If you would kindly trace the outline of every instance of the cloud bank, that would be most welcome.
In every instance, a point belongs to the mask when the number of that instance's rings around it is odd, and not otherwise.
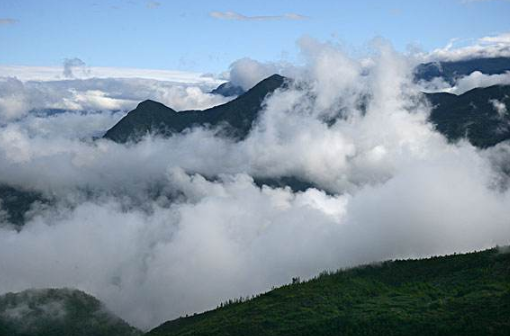
[[[118,144],[105,140],[91,141],[60,132],[58,124],[80,129],[80,122],[67,115],[14,120],[2,126],[0,134],[0,182],[40,192],[52,200],[52,205],[36,204],[27,215],[27,225],[17,233],[5,220],[0,230],[0,293],[35,287],[76,287],[96,296],[121,317],[141,328],[150,328],[166,320],[213,308],[226,299],[258,293],[291,281],[291,277],[309,278],[320,272],[392,258],[419,257],[472,250],[510,243],[510,195],[507,171],[510,146],[504,143],[487,150],[478,150],[466,142],[450,144],[426,121],[430,110],[412,76],[412,60],[397,53],[386,43],[379,43],[369,63],[352,58],[332,44],[305,39],[300,42],[305,66],[293,66],[295,81],[266,99],[261,117],[248,137],[239,143],[217,135],[215,131],[198,128],[166,139],[149,136],[137,144]],[[253,179],[293,176],[316,186],[303,192],[293,192],[288,188],[258,187]],[[96,118],[98,128],[119,116],[111,114],[84,114],[83,118]],[[258,64],[245,60],[237,64],[239,73],[259,73]],[[38,91],[25,93],[26,101],[34,101]],[[117,82],[118,88],[109,92],[123,92],[129,85]],[[81,134],[93,132],[94,126]]]
[[[140,101],[151,99],[159,101],[177,110],[198,109],[204,109],[227,102],[227,98],[209,93],[214,86],[209,85],[168,82],[146,79],[99,78],[52,81],[28,81],[24,82],[12,77],[0,78],[0,124],[8,122],[25,117],[32,113],[45,109],[59,109],[73,111],[82,111],[117,110],[128,111],[134,108]]]
[[[483,88],[498,85],[510,85],[510,71],[503,74],[490,75],[484,74],[478,71],[474,71],[469,75],[461,77],[456,79],[454,84],[452,85],[441,78],[437,77],[430,81],[421,81],[419,84],[424,92],[445,92],[459,95],[476,88]]]
[[[429,53],[422,55],[423,61],[454,61],[477,58],[506,57],[510,57],[510,33],[502,33],[504,34],[483,37],[466,46],[460,47],[455,47],[456,40],[452,40],[448,45],[443,48],[436,49]]]

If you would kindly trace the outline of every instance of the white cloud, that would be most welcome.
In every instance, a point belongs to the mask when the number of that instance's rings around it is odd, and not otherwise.
[[[446,92],[459,95],[476,88],[483,88],[496,85],[510,85],[510,72],[506,72],[502,74],[490,75],[484,74],[478,71],[474,71],[469,75],[461,77],[455,80],[455,82],[453,86],[446,82],[440,78],[436,78],[428,82],[421,82],[420,84],[426,92]]]
[[[95,120],[99,129],[120,115],[56,116],[43,121],[30,115],[3,125],[0,134],[0,182],[37,190],[54,199],[53,207],[35,207],[28,216],[28,223],[19,233],[6,226],[0,229],[0,266],[3,270],[0,293],[35,287],[76,287],[97,296],[122,317],[142,328],[150,328],[165,320],[214,307],[226,299],[254,294],[288,282],[295,276],[310,277],[322,271],[392,258],[407,258],[473,250],[510,243],[510,195],[507,176],[501,172],[509,163],[509,144],[485,150],[476,149],[466,142],[450,144],[427,123],[428,107],[421,103],[419,87],[413,83],[412,62],[381,42],[369,62],[353,59],[334,46],[307,39],[300,41],[306,65],[294,68],[296,81],[268,98],[256,127],[244,141],[234,142],[201,128],[165,139],[150,136],[135,144],[122,145],[105,140],[81,140],[58,129],[67,125],[76,129],[80,121]],[[33,102],[42,89],[66,93],[71,82],[80,93],[96,88],[115,99],[126,99],[145,86],[152,93],[153,87],[112,80],[92,80],[38,85],[39,91],[24,91],[24,101]],[[252,178],[295,176],[318,187],[297,194],[288,189],[258,188]],[[332,125],[327,120],[336,115],[343,116]],[[249,74],[260,72],[257,64]],[[215,177],[214,183],[203,177]]]
[[[424,61],[455,61],[476,58],[501,57],[510,57],[510,33],[504,33],[499,35],[489,36],[480,38],[471,44],[463,47],[455,47],[456,40],[452,40],[446,47],[434,50],[430,53],[421,55]]]
[[[97,78],[104,79],[108,78],[141,79],[148,79],[180,83],[218,85],[223,82],[205,74],[199,73],[169,70],[147,69],[125,68],[99,67],[87,67],[87,71],[81,72],[74,74],[76,79],[88,79]],[[24,66],[0,65],[0,72],[3,77],[15,77],[22,81],[52,81],[65,79],[62,75],[63,71],[62,67]]]
[[[506,115],[508,111],[507,110],[506,104],[503,102],[495,99],[491,99],[490,102],[493,106],[496,112],[498,112],[499,115],[502,119]]]
[[[82,71],[85,76],[88,75],[88,70],[87,70],[85,62],[78,58],[72,58],[70,59],[65,59],[64,62],[63,66],[64,68],[63,73],[63,77],[68,79],[73,78],[75,78],[74,69],[78,68]]]
[[[273,15],[251,16],[247,16],[236,12],[230,11],[220,12],[222,11],[214,11],[209,13],[210,16],[217,19],[229,20],[244,21],[263,21],[286,20],[305,20],[309,18],[309,17],[302,15],[294,13],[289,13],[281,15]]]
[[[205,109],[226,102],[228,98],[207,93],[216,85],[202,84],[191,84],[159,81],[147,79],[100,78],[56,81],[31,81],[23,82],[14,78],[0,78],[0,124],[24,117],[31,111],[51,108],[55,109],[96,111],[101,110],[131,110],[141,101],[151,99],[159,101],[177,110],[198,109]]]
[[[232,63],[230,67],[229,79],[233,84],[241,87],[246,90],[249,89],[262,80],[276,73],[280,73],[280,68],[277,64],[273,63],[262,63],[252,59],[248,58],[243,58]]]

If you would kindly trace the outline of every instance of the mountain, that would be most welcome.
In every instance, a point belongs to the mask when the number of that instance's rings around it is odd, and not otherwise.
[[[149,332],[147,336],[225,336],[244,335],[269,336],[366,335],[422,335],[426,336],[435,335],[461,336],[477,335],[510,335],[510,254],[507,247],[507,253],[494,249],[473,253],[417,260],[390,261],[322,275],[308,282],[299,283],[299,279],[292,279],[294,283],[271,291],[246,301],[240,300],[230,301],[211,311],[167,322]]]
[[[142,333],[131,326],[107,310],[102,303],[93,297],[78,290],[66,289],[32,289],[17,293],[10,293],[0,296],[0,336],[138,336]]]
[[[242,87],[234,85],[234,84],[230,82],[227,82],[220,85],[210,93],[220,95],[226,97],[239,96],[245,93],[246,92]]]
[[[140,103],[136,109],[132,111],[107,132],[104,137],[111,140],[122,143],[132,140],[136,141],[147,133],[169,135],[197,126],[207,126],[212,127],[224,124],[224,133],[238,139],[244,139],[248,134],[261,109],[263,99],[285,83],[285,78],[278,75],[273,75],[258,84],[246,93],[240,96],[231,102],[202,111],[189,111],[177,112],[159,103],[150,100]],[[433,93],[424,95],[433,105],[430,121],[436,125],[437,129],[451,141],[456,141],[465,137],[474,145],[483,148],[489,147],[510,138],[510,115],[503,112],[510,110],[510,86],[494,86],[486,88],[477,88],[458,96],[445,93]],[[498,113],[497,103],[501,107]]]
[[[0,185],[0,219],[4,219],[19,228],[25,223],[25,215],[31,208],[31,207],[37,203],[43,204],[49,202],[41,194],[6,185]]]
[[[266,96],[284,85],[285,78],[276,74],[267,78],[239,97],[225,104],[202,111],[186,111],[178,112],[159,103],[149,100],[140,103],[135,110],[131,111],[105,134],[105,138],[121,143],[131,140],[136,141],[148,133],[155,133],[165,135],[170,135],[197,126],[224,126],[224,132],[231,137],[242,139],[247,135],[261,108],[261,104]]]
[[[494,86],[485,88],[477,88],[458,96],[452,94],[444,93],[426,94],[426,96],[433,106],[430,117],[430,121],[436,125],[437,130],[447,137],[451,141],[456,141],[462,138],[466,138],[474,145],[481,148],[485,148],[493,146],[503,141],[510,139],[510,86]]]
[[[441,77],[452,85],[454,83],[456,78],[468,75],[475,71],[479,71],[488,75],[501,74],[510,71],[510,57],[495,57],[493,58],[479,58],[457,61],[433,62],[418,65],[415,72],[415,76],[417,80],[424,80],[429,81],[436,77]]]

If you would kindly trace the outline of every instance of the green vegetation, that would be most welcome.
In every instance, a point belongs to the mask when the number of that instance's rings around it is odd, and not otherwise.
[[[151,331],[149,336],[180,336],[189,335],[200,336],[213,335],[218,336],[283,335],[288,336],[321,335],[464,335],[510,335],[510,253],[504,253],[496,248],[488,251],[418,260],[395,261],[324,274],[311,281],[284,286],[245,302],[234,302],[212,311],[168,322]]]
[[[29,290],[18,293],[10,293],[0,296],[0,336],[140,336],[140,332],[106,310],[102,303],[93,297],[77,290],[65,289],[43,289],[41,290]]]

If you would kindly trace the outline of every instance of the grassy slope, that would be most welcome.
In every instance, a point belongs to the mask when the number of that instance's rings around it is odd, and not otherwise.
[[[247,302],[231,304],[209,312],[168,322],[150,332],[149,336],[194,335],[230,335],[234,336],[265,335],[443,335],[510,335],[510,253],[503,254],[494,249],[481,252],[428,259],[388,262],[375,266],[362,267],[321,276],[309,282],[285,286],[267,293]]]

